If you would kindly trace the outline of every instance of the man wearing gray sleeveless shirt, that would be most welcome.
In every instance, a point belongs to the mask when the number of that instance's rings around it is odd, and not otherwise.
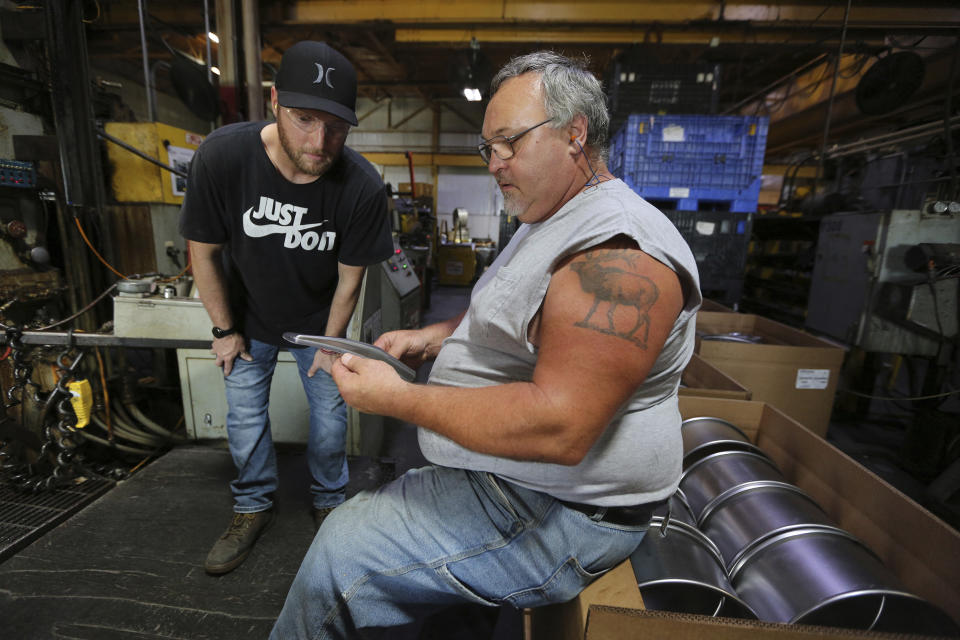
[[[375,344],[414,366],[435,357],[428,385],[403,382],[387,363],[346,355],[333,364],[332,374],[346,402],[360,410],[418,424],[421,449],[432,466],[411,471],[377,491],[363,492],[334,510],[319,531],[299,570],[271,637],[280,638],[354,638],[385,627],[416,626],[429,614],[459,603],[532,607],[569,600],[596,578],[632,554],[646,532],[652,511],[677,489],[682,452],[677,394],[680,376],[693,351],[695,313],[701,302],[695,259],[677,230],[664,216],[609,173],[605,163],[609,121],[600,84],[584,65],[547,51],[512,59],[493,80],[479,150],[503,192],[505,209],[524,224],[474,288],[468,310],[455,319],[418,330],[386,333]]]

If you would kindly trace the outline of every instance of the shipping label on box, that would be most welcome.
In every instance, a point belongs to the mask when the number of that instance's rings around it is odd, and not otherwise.
[[[798,369],[797,373],[795,389],[827,389],[829,384],[830,374],[830,369]]]

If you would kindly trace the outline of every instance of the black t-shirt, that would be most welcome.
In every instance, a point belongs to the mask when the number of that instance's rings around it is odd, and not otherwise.
[[[266,122],[229,124],[211,133],[196,152],[190,166],[187,194],[180,213],[180,234],[189,240],[226,245],[224,265],[228,275],[232,310],[247,337],[281,346],[283,331],[322,334],[338,279],[338,262],[351,266],[367,266],[386,260],[393,251],[384,187],[376,171],[360,154],[344,146],[341,156],[327,172],[309,184],[290,183],[275,168],[266,154],[260,135]]]

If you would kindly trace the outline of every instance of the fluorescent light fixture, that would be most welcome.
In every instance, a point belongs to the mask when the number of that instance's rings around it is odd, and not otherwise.
[[[217,34],[211,31],[207,35],[211,42],[215,43],[219,43],[220,42],[219,38]]]
[[[473,88],[463,88],[463,93],[466,99],[471,102],[476,101],[480,101],[482,98],[479,89]]]
[[[212,73],[219,76],[221,73],[219,68],[215,66],[212,66],[210,69]]]

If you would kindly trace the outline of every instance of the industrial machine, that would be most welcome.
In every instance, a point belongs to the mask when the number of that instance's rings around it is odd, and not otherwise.
[[[420,326],[420,302],[421,284],[415,272],[413,263],[395,240],[394,254],[380,265],[380,269],[371,268],[367,270],[358,304],[347,330],[347,338],[368,343],[374,342],[381,334],[391,330],[416,328]],[[384,427],[384,417],[362,413],[348,406],[347,453],[353,455],[377,456],[380,452]]]
[[[385,331],[418,327],[420,319],[420,282],[403,250],[395,246],[394,253],[389,259],[367,270],[356,309],[347,330],[347,338],[371,343]],[[194,439],[222,439],[226,437],[226,402],[222,375],[208,349],[177,349],[177,356],[187,434]],[[125,299],[119,295],[114,299],[118,330],[123,334],[167,332],[173,327],[184,339],[209,340],[211,324],[198,298],[167,298],[154,294],[146,298]],[[281,351],[271,387],[270,410],[274,442],[306,444],[309,430],[309,411],[294,358],[288,353]],[[382,418],[348,409],[347,453],[351,455],[376,455],[382,436]],[[128,307],[139,309],[139,313],[129,313]]]
[[[63,289],[61,272],[51,267],[51,250],[57,251],[58,247],[50,247],[50,224],[46,209],[48,194],[38,189],[36,171],[33,163],[0,159],[0,299],[4,302],[15,299],[38,306],[56,297]]]
[[[806,325],[810,329],[838,338],[852,347],[848,370],[857,414],[869,414],[871,403],[878,400],[883,408],[878,414],[886,415],[891,404],[901,410],[908,401],[911,419],[894,454],[902,466],[930,483],[924,495],[930,507],[954,522],[960,514],[955,498],[960,492],[960,466],[956,420],[945,407],[953,400],[949,381],[956,369],[958,331],[958,290],[960,286],[960,207],[943,206],[917,210],[896,210],[866,213],[838,213],[822,218],[812,276]],[[891,395],[901,363],[907,363],[907,394]],[[886,380],[887,391],[875,392],[881,372]]]
[[[838,213],[822,218],[811,282],[806,327],[867,351],[934,357],[945,352],[940,344],[955,339],[957,333],[958,285],[960,274],[960,259],[955,248],[960,241],[960,211],[935,211],[899,210],[865,213]]]
[[[116,252],[116,266],[125,273],[180,272],[187,263],[185,240],[180,236],[177,225],[180,210],[186,191],[186,176],[192,156],[203,140],[203,135],[158,122],[137,123],[107,122],[100,134],[104,140],[112,196],[116,203],[108,206]]]
[[[468,224],[468,212],[461,208],[455,208],[452,213],[453,230],[446,232],[446,222],[437,254],[438,270],[438,280],[440,285],[468,285],[473,282],[477,274],[477,256],[475,252],[476,247],[475,243],[471,241]]]

